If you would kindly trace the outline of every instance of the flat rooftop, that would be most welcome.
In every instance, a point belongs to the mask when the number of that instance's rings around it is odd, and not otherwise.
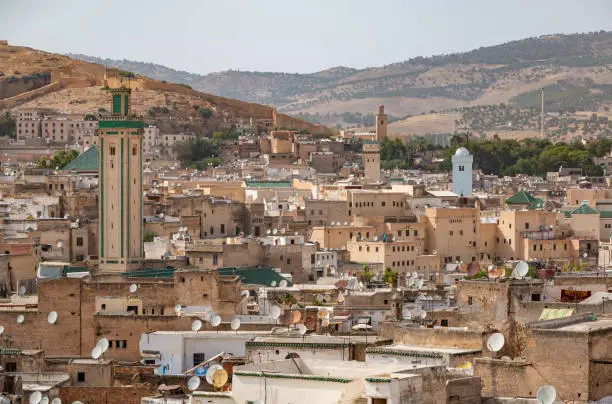
[[[364,343],[374,343],[382,341],[391,341],[391,339],[386,339],[375,336],[357,336],[353,335],[349,336],[339,336],[325,335],[312,334],[303,336],[299,335],[293,336],[280,336],[272,335],[260,337],[260,336],[254,338],[250,343],[279,344],[300,344],[304,343],[311,344],[351,344],[355,343],[359,344]]]
[[[612,319],[608,318],[602,319],[595,321],[581,322],[553,329],[557,331],[574,332],[586,332],[597,331],[607,329],[612,329]]]
[[[455,355],[463,354],[478,353],[483,351],[480,349],[470,349],[460,348],[428,346],[407,345],[401,344],[392,344],[394,345],[380,346],[373,349],[380,350],[388,351],[407,352],[420,352],[425,353],[432,352],[444,354]]]

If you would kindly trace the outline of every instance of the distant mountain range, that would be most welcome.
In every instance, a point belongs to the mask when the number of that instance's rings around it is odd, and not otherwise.
[[[390,115],[401,117],[468,106],[518,102],[533,103],[531,94],[542,87],[557,89],[555,97],[563,99],[563,107],[592,108],[612,100],[612,95],[608,88],[612,83],[612,32],[601,31],[587,34],[551,35],[519,40],[499,45],[479,48],[468,52],[428,57],[418,57],[402,62],[379,67],[360,69],[337,67],[310,74],[295,74],[268,72],[227,71],[202,75],[176,70],[156,64],[123,60],[104,59],[71,53],[70,57],[127,70],[159,80],[186,84],[197,90],[240,100],[277,106],[280,111],[325,124],[367,122],[367,115],[375,112],[378,104],[384,103]]]

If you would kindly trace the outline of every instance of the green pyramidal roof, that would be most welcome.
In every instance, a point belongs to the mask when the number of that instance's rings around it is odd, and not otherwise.
[[[579,207],[571,211],[571,215],[580,214],[598,214],[600,213],[596,210],[590,207],[588,204],[584,203]]]
[[[62,168],[63,171],[92,172],[98,172],[98,149],[96,145],[94,145],[82,153],[75,159]]]
[[[543,208],[544,204],[543,200],[535,197],[528,192],[524,191],[519,191],[511,197],[506,200],[506,204],[511,205],[527,205],[528,209],[536,209]]]

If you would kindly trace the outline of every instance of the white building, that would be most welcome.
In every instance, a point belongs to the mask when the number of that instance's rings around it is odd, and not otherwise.
[[[461,196],[472,196],[472,188],[473,190],[472,181],[472,173],[473,157],[465,147],[460,147],[452,157],[452,191]]]
[[[218,331],[158,331],[141,334],[140,347],[141,354],[148,364],[160,366],[155,369],[155,375],[179,375],[199,364],[223,352],[237,356],[244,356],[246,352],[245,343],[254,337],[269,335],[269,331]]]

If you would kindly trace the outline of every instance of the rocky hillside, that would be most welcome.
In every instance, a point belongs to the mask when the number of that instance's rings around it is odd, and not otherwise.
[[[97,113],[99,108],[108,106],[108,94],[103,89],[105,74],[111,87],[129,76],[130,86],[133,90],[133,107],[136,112],[143,114],[148,122],[157,123],[168,131],[185,131],[207,134],[222,126],[227,126],[241,119],[273,120],[273,108],[263,105],[241,101],[200,92],[187,85],[164,82],[120,69],[107,69],[104,65],[73,59],[69,57],[24,47],[0,44],[0,110],[36,107],[68,113]],[[331,133],[328,128],[279,113],[276,116],[276,127],[303,129],[315,133]]]
[[[457,107],[515,102],[521,106],[532,106],[534,92],[545,86],[561,96],[562,100],[550,106],[560,108],[593,109],[612,100],[608,87],[612,81],[612,32],[602,31],[597,33],[562,35],[551,35],[515,41],[495,46],[479,48],[469,52],[429,57],[419,57],[391,65],[360,70],[340,67],[311,74],[294,74],[232,71],[200,75],[176,71],[162,66],[138,62],[100,59],[79,55],[75,57],[133,71],[157,79],[188,84],[194,88],[227,97],[278,106],[280,111],[304,117],[313,116],[312,120],[329,124],[338,123],[351,124],[343,119],[342,114],[369,114],[376,110],[377,104],[384,103],[391,116],[402,117],[433,111],[451,110]]]

